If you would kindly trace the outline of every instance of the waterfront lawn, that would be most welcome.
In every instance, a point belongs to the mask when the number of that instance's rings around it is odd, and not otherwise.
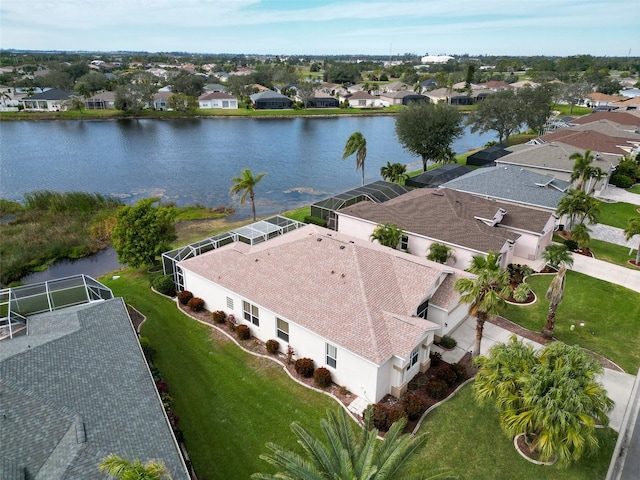
[[[473,397],[471,383],[459,391],[457,395],[428,414],[417,433],[426,433],[429,437],[409,473],[415,475],[421,475],[432,470],[441,468],[450,471],[461,479],[486,480],[537,480],[541,478],[551,478],[559,480],[600,480],[605,477],[617,437],[616,432],[608,428],[595,431],[601,447],[594,456],[586,456],[576,463],[564,469],[556,465],[543,467],[531,463],[521,457],[514,447],[513,442],[501,429],[497,410],[490,402],[480,407]]]
[[[209,327],[200,324],[181,313],[173,301],[152,293],[149,288],[149,276],[130,270],[119,272],[120,278],[105,277],[100,280],[148,318],[142,327],[142,335],[148,338],[156,352],[155,363],[169,385],[176,412],[180,419],[179,425],[185,436],[188,451],[199,478],[248,478],[250,474],[258,471],[273,473],[273,468],[258,457],[267,451],[265,442],[273,442],[290,449],[300,450],[289,427],[292,421],[298,421],[317,435],[321,435],[320,420],[327,415],[325,410],[338,408],[337,403],[329,397],[294,383],[277,363],[250,355],[231,342],[214,340]]]
[[[597,222],[603,224],[623,229],[627,227],[628,221],[631,218],[640,216],[638,212],[640,206],[623,202],[609,203],[603,202],[599,202],[598,206],[600,213],[597,218]]]
[[[555,332],[555,338],[570,345],[577,344],[604,356],[613,361],[627,372],[636,373],[640,365],[640,324],[637,320],[640,316],[640,293],[572,271],[567,271],[564,299],[557,309]],[[507,305],[500,314],[506,318],[530,330],[539,332],[545,323],[549,303],[545,298],[545,294],[554,275],[534,275],[526,279],[537,295],[537,300],[534,304],[526,306]],[[572,332],[571,325],[575,326]]]

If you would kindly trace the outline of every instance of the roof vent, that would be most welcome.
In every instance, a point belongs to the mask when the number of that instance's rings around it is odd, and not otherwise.
[[[342,245],[339,247],[341,250],[345,249],[345,247],[346,246]]]
[[[321,242],[322,240],[322,238],[317,238],[317,242]]]

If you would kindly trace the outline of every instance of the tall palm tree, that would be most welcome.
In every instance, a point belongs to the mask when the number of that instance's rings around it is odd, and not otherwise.
[[[566,215],[568,220],[567,227],[571,227],[576,220],[580,223],[584,223],[586,219],[590,223],[595,223],[600,212],[598,206],[598,200],[590,196],[582,190],[574,189],[569,189],[559,202],[556,212],[559,216]]]
[[[349,418],[343,409],[336,411],[328,410],[328,418],[320,421],[326,442],[314,436],[297,422],[293,422],[291,428],[305,452],[303,456],[272,443],[267,443],[267,448],[272,452],[259,457],[273,465],[280,471],[274,475],[257,473],[252,475],[252,479],[265,480],[287,479],[292,480],[321,480],[325,479],[344,480],[382,480],[408,477],[401,476],[404,469],[426,441],[425,435],[413,436],[401,433],[406,423],[406,418],[394,423],[382,441],[377,440],[377,430],[373,427],[372,410],[370,406],[366,411],[364,426],[359,433],[355,433]],[[428,478],[452,478],[446,474],[442,473]]]
[[[365,167],[365,161],[367,153],[366,144],[366,140],[360,131],[355,132],[348,138],[344,148],[342,159],[345,159],[355,153],[356,155],[356,170],[360,169],[362,173],[362,185],[364,185],[365,173],[364,169]]]
[[[476,276],[473,278],[462,278],[457,280],[454,287],[461,295],[461,301],[469,304],[468,312],[470,316],[476,317],[476,334],[474,348],[472,356],[477,357],[480,353],[481,342],[483,334],[484,324],[490,315],[495,315],[504,304],[505,300],[511,295],[512,291],[509,282],[509,271],[501,269],[498,255],[490,251],[486,258],[482,256],[474,256],[471,265],[467,270]]]
[[[592,194],[592,190],[595,190],[595,185],[605,176],[605,172],[599,167],[591,167],[588,173],[588,184],[585,190],[588,194]],[[592,184],[592,181],[596,182]],[[593,184],[593,189],[592,187]]]
[[[549,304],[548,312],[546,322],[542,330],[542,334],[547,338],[551,339],[554,333],[556,313],[558,306],[564,298],[565,278],[567,268],[565,264],[562,264],[550,284],[545,296]]]
[[[392,182],[396,183],[403,184],[407,177],[406,170],[406,165],[399,163],[391,163],[387,161],[385,166],[381,167],[380,172],[383,179]]]
[[[628,220],[627,226],[624,230],[626,240],[629,240],[636,235],[640,235],[640,217],[635,217]],[[640,241],[638,247],[636,250],[636,255],[635,264],[640,266]]]
[[[131,462],[114,454],[111,454],[104,458],[98,468],[100,471],[105,473],[111,477],[122,480],[160,480],[164,478],[171,479],[171,477],[165,466],[162,462],[152,461],[143,464],[138,460]]]
[[[396,249],[401,240],[404,233],[404,230],[395,225],[387,223],[383,224],[378,224],[370,236],[371,241],[378,241],[381,245]]]
[[[563,264],[570,268],[573,264],[573,257],[566,245],[553,243],[546,247],[542,253],[542,257],[550,267],[557,269]]]
[[[267,173],[261,173],[254,176],[250,169],[243,169],[240,176],[232,178],[233,185],[230,190],[231,195],[243,192],[240,198],[240,204],[244,204],[248,195],[252,205],[253,221],[256,222],[255,196],[255,192],[254,190],[256,186]]]
[[[571,229],[571,238],[576,242],[577,242],[579,247],[587,244],[591,239],[590,234],[591,230],[584,223],[580,223],[576,225]]]
[[[577,152],[573,153],[569,158],[570,160],[574,160],[574,164],[572,174],[570,179],[572,182],[576,181],[576,188],[580,190],[584,189],[586,181],[590,178],[592,171],[591,164],[595,158],[592,154],[591,150],[586,150],[584,154]]]

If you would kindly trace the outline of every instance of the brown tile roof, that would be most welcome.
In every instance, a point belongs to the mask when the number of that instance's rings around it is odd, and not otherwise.
[[[508,212],[499,224],[534,232],[541,233],[549,218],[549,213],[534,209],[497,202],[470,194],[447,189],[434,189],[424,188],[414,190],[382,204],[375,204],[371,202],[364,202],[339,210],[338,214],[344,214],[378,223],[392,223],[407,231],[451,244],[457,245],[481,252],[498,251],[503,247],[506,241],[515,241],[520,235],[501,228],[491,227],[476,218],[492,219],[500,207]]]
[[[436,287],[442,276],[450,275],[457,270],[427,260],[316,226],[310,225],[254,246],[237,242],[179,263],[181,267],[207,279],[285,318],[314,332],[332,342],[379,365],[394,355],[406,358],[424,335],[426,330],[440,328],[435,324],[411,315]],[[447,308],[456,294],[452,291],[452,282],[447,282],[438,298],[443,302],[442,308]]]
[[[227,100],[231,99],[235,99],[237,98],[233,96],[223,92],[210,92],[212,93],[207,93],[203,94],[198,97],[198,100],[204,100],[223,99]]]
[[[347,97],[350,100],[370,99],[374,99],[378,98],[364,91],[359,91],[354,93]]]
[[[610,111],[596,112],[571,120],[570,124],[578,124],[576,125],[602,120],[609,120],[624,126],[629,126],[640,127],[640,116],[626,112]]]
[[[595,92],[588,94],[587,97],[594,101],[608,101],[610,102],[622,100],[629,98],[619,95],[610,95],[599,92]]]
[[[560,129],[544,135],[540,138],[548,143],[558,141],[575,147],[594,152],[606,153],[618,155],[624,155],[629,153],[620,147],[632,148],[631,142],[635,141],[631,138],[612,137],[595,131],[577,131],[569,129]]]

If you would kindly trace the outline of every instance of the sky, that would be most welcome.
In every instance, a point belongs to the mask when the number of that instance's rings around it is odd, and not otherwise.
[[[584,54],[596,56],[640,56],[640,2],[634,0],[279,0],[0,0],[0,49],[79,51],[128,51],[298,55],[402,55],[406,53],[421,55],[523,55],[566,56]]]

